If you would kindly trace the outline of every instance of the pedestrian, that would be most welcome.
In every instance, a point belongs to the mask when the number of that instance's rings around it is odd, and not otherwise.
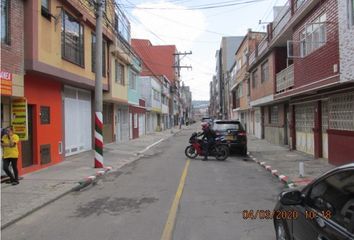
[[[18,159],[19,153],[18,149],[19,137],[13,132],[13,128],[11,126],[7,128],[6,134],[2,137],[1,141],[1,145],[3,148],[3,168],[5,172],[8,176],[12,185],[16,185],[19,184],[18,177],[17,161]],[[10,162],[12,167],[14,175],[13,175],[9,169]]]

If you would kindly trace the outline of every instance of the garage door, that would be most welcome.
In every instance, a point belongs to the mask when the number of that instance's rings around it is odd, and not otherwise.
[[[261,139],[262,132],[261,119],[261,113],[260,109],[256,109],[255,114],[255,136],[260,139]]]
[[[300,105],[296,105],[295,107],[296,133],[296,149],[300,151],[314,155],[314,136],[313,132],[314,124],[314,104],[309,103],[309,104]]]
[[[64,103],[65,125],[65,155],[67,156],[75,154],[81,152],[89,150],[92,148],[92,127],[91,120],[92,122],[91,101],[91,93],[87,91],[69,87],[64,87]]]
[[[145,134],[145,114],[139,114],[139,137]]]

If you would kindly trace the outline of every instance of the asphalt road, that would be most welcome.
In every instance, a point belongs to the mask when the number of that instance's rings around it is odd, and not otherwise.
[[[191,161],[186,173],[185,184],[180,183],[181,176],[186,166],[187,159],[184,155],[184,149],[192,131],[184,131],[148,151],[146,156],[127,166],[104,177],[98,184],[80,192],[70,194],[43,208],[2,231],[2,239],[25,240],[94,240],[98,239],[111,240],[160,240],[164,231],[173,230],[173,240],[266,240],[275,239],[272,220],[244,220],[242,214],[243,210],[273,210],[278,193],[282,190],[282,185],[268,174],[258,165],[250,161],[245,161],[240,157],[236,155],[223,162],[212,160],[205,162],[198,159]],[[180,199],[179,206],[175,215],[171,214],[171,206],[181,185],[184,189]],[[175,220],[175,227],[166,225],[169,216]]]

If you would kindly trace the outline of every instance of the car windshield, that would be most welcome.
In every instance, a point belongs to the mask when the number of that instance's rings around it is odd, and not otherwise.
[[[243,130],[242,125],[239,123],[216,123],[214,126],[214,130],[221,131],[226,131],[230,129],[235,130]]]

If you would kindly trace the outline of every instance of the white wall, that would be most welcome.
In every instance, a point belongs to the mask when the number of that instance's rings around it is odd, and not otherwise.
[[[353,81],[354,79],[354,40],[354,25],[350,26],[350,23],[348,18],[348,14],[349,6],[348,7],[349,0],[341,0],[337,1],[338,5],[339,35],[340,62],[341,81]]]

